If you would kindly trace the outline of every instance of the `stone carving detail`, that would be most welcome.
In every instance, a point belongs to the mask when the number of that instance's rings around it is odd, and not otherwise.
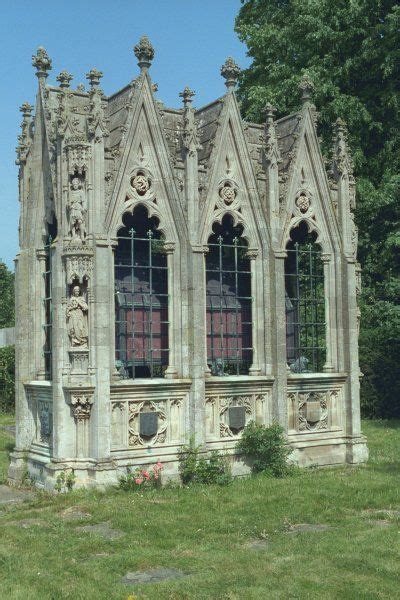
[[[73,286],[72,294],[68,302],[66,311],[67,321],[67,329],[71,346],[75,347],[88,348],[88,325],[87,318],[88,306],[83,296],[81,295],[79,286]]]
[[[67,283],[72,284],[76,282],[82,283],[90,279],[93,267],[93,251],[89,248],[80,244],[74,245],[70,243],[64,248],[63,256],[65,263],[65,267]]]
[[[77,177],[73,177],[70,188],[68,201],[69,233],[73,239],[83,242],[86,238],[86,214],[87,210],[86,195],[83,189],[83,183],[81,179]]]
[[[222,77],[226,80],[225,84],[229,91],[231,89],[236,85],[236,83],[241,71],[240,67],[237,65],[232,57],[228,57],[224,63],[221,68],[221,73]]]
[[[186,86],[185,89],[178,95],[183,98],[184,108],[182,138],[182,144],[184,149],[188,152],[189,156],[194,156],[197,151],[202,148],[199,141],[197,124],[195,120],[195,112],[191,105],[192,97],[196,94]]]
[[[30,133],[31,121],[31,114],[34,107],[27,102],[26,102],[20,107],[20,111],[23,116],[23,120],[21,124],[21,133],[18,137],[18,145],[16,149],[17,157],[16,164],[21,165],[26,163],[27,154],[30,147],[31,141]]]
[[[233,203],[236,197],[236,190],[232,185],[232,184],[228,182],[220,188],[219,193],[220,198],[225,202],[225,204],[229,205]]]
[[[68,88],[70,87],[70,83],[73,78],[73,76],[65,70],[64,70],[60,72],[60,73],[56,78],[56,80],[60,83],[60,87],[63,88]]]
[[[230,429],[229,409],[236,407],[243,407],[245,412],[245,422],[254,421],[260,424],[268,424],[269,418],[265,415],[269,408],[268,403],[269,395],[266,393],[246,393],[242,394],[223,394],[207,395],[205,400],[206,410],[207,435],[209,439],[224,438],[232,438],[240,435],[240,431]]]
[[[154,57],[154,49],[147,36],[141,36],[139,43],[134,46],[134,53],[138,61],[138,65],[142,70],[149,68]]]
[[[78,421],[83,421],[89,419],[93,402],[93,397],[89,394],[83,393],[81,394],[72,394],[70,403],[72,407],[74,418]]]
[[[139,403],[129,403],[129,436],[128,443],[130,447],[145,446],[164,443],[166,439],[167,422],[166,421],[166,407],[165,402],[159,402],[155,403],[150,401],[144,401]],[[155,435],[145,439],[140,435],[139,424],[141,412],[155,412],[157,415],[158,426]]]
[[[220,429],[220,438],[233,437],[238,434],[236,434],[230,429],[228,417],[228,409],[231,407],[244,407],[247,416],[252,416],[252,401],[251,396],[229,396],[227,397],[220,397],[219,400]]]
[[[141,196],[145,195],[148,190],[150,189],[151,185],[151,181],[142,173],[138,173],[132,178],[131,183],[133,189]]]
[[[345,121],[338,117],[334,125],[333,147],[332,152],[332,167],[333,175],[337,178],[346,174],[349,176],[349,181],[354,182],[353,171],[353,162],[350,154],[348,150],[347,139],[347,129]]]
[[[310,200],[308,196],[303,193],[297,197],[296,201],[296,205],[299,209],[302,214],[306,213],[310,207]]]
[[[274,114],[276,110],[269,102],[265,107],[266,113],[266,119],[264,133],[264,153],[267,164],[271,166],[275,166],[281,162],[280,154],[276,132],[274,121]]]
[[[314,432],[324,430],[330,429],[329,417],[330,413],[334,406],[336,412],[339,395],[339,390],[327,390],[329,391],[290,392],[288,395],[288,400],[293,412],[294,424],[294,429],[299,432]]]
[[[28,403],[30,411],[32,415],[34,427],[33,442],[39,444],[49,445],[52,437],[53,423],[53,406],[51,389],[47,388],[45,389],[30,389],[28,392]]]
[[[88,371],[88,358],[89,354],[87,349],[78,349],[74,351],[69,351],[70,362],[71,366],[70,375],[86,375]]]
[[[37,51],[37,54],[32,56],[32,64],[36,69],[38,78],[46,78],[48,75],[47,71],[51,70],[52,66],[52,62],[47,53],[44,47],[40,46]]]
[[[38,410],[38,414],[40,423],[40,434],[39,439],[41,443],[49,444],[52,434],[52,402],[50,401],[39,400]]]
[[[91,155],[90,145],[81,140],[81,136],[78,135],[69,137],[65,150],[68,166],[68,172],[71,176],[76,174],[81,175],[88,172],[89,162]]]
[[[301,97],[303,104],[311,101],[313,93],[315,89],[315,86],[308,73],[304,73],[301,78],[299,85],[299,89],[302,93],[302,97]]]
[[[94,139],[95,143],[99,143],[103,138],[109,135],[107,127],[107,120],[105,117],[104,109],[106,108],[106,104],[103,100],[103,93],[100,87],[99,88],[100,79],[104,74],[96,69],[92,69],[86,76],[89,81],[91,88],[89,92],[89,96],[90,100],[89,104],[88,125],[88,134]]]

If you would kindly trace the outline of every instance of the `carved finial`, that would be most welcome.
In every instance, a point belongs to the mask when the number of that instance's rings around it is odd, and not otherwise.
[[[32,56],[32,65],[36,68],[37,72],[36,74],[39,79],[43,78],[44,80],[48,75],[47,71],[51,70],[52,62],[47,53],[44,47],[40,46],[37,51],[37,54]]]
[[[310,102],[315,88],[314,84],[307,72],[302,75],[299,85],[299,89],[302,93],[301,99],[303,104]]]
[[[141,36],[139,43],[134,46],[134,53],[138,60],[138,65],[142,71],[146,70],[149,68],[154,57],[154,49],[147,36]]]
[[[65,70],[62,70],[56,78],[56,80],[60,83],[60,87],[63,88],[69,88],[70,86],[70,82],[73,78],[73,76]]]
[[[192,90],[187,86],[186,86],[183,91],[178,96],[182,97],[184,106],[190,106],[192,101],[192,97],[194,97],[196,93]]]
[[[270,123],[271,122],[273,121],[275,112],[276,112],[276,109],[271,103],[267,102],[265,106],[266,122]]]
[[[96,68],[92,68],[86,75],[86,79],[88,79],[89,83],[92,88],[98,88],[100,83],[100,80],[103,76],[103,72],[98,71]]]
[[[228,57],[224,64],[222,65],[221,70],[221,76],[226,79],[225,84],[228,90],[234,88],[241,71],[240,67],[236,64],[232,57]]]
[[[76,90],[79,92],[84,93],[86,92],[85,87],[86,86],[82,83],[81,83],[77,85]]]
[[[19,110],[23,115],[24,119],[28,118],[29,119],[33,110],[33,106],[27,102],[26,102],[22,104]]]

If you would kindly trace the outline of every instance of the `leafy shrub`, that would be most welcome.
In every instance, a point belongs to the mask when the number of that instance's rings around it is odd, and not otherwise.
[[[71,491],[75,483],[76,478],[75,475],[74,470],[70,470],[69,472],[61,471],[56,478],[55,489],[57,491],[60,493],[65,493]]]
[[[135,491],[135,490],[155,487],[160,484],[160,478],[163,467],[162,462],[158,462],[150,469],[138,468],[133,471],[128,467],[127,474],[119,479],[119,488],[128,491]]]
[[[8,346],[0,348],[0,412],[4,412],[8,413],[14,411],[15,383],[15,355],[14,346]]]
[[[226,485],[231,482],[232,478],[231,473],[230,466],[226,457],[220,455],[218,451],[213,451],[207,456],[200,456],[201,445],[196,446],[192,437],[188,444],[183,446],[179,452],[179,470],[181,479],[184,484],[196,483]]]
[[[268,427],[251,422],[245,427],[241,438],[236,445],[236,449],[247,456],[252,460],[252,472],[265,472],[275,477],[281,477],[289,473],[290,468],[287,462],[287,458],[291,451],[286,446],[286,441],[283,434],[283,430],[281,426],[277,424],[273,424]]]

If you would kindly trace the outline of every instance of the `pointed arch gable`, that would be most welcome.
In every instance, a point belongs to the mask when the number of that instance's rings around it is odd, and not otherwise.
[[[281,218],[281,249],[284,251],[289,240],[291,230],[302,222],[306,223],[310,231],[315,231],[318,237],[317,241],[325,253],[339,252],[340,246],[340,235],[332,201],[329,183],[317,137],[309,109],[303,114],[303,122],[298,142],[296,155],[287,188],[284,208]]]
[[[105,223],[107,231],[113,236],[120,225],[123,213],[131,210],[139,203],[145,205],[151,215],[156,215],[160,222],[160,226],[169,240],[176,241],[184,239],[186,235],[186,226],[183,212],[169,156],[168,146],[160,122],[158,113],[150,86],[148,77],[144,76],[133,107],[127,121],[128,129],[123,147],[120,152],[121,156],[112,196],[107,211]],[[148,179],[149,189],[142,195],[136,191],[132,179],[139,174]]]
[[[256,180],[251,162],[248,146],[243,133],[243,127],[238,105],[234,94],[227,94],[224,101],[224,106],[219,119],[220,123],[209,162],[210,169],[207,187],[207,193],[200,224],[200,237],[201,243],[206,244],[212,229],[212,225],[215,221],[220,222],[225,214],[231,214],[235,225],[241,223],[244,227],[243,235],[247,240],[250,247],[261,247],[261,240],[270,239],[269,231],[258,192]],[[234,197],[232,200],[232,192],[228,192],[228,198],[224,199],[226,186],[232,188]]]

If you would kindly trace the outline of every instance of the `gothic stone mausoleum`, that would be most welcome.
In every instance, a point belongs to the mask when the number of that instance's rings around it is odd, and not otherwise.
[[[360,270],[356,260],[357,230],[354,222],[355,188],[343,121],[334,124],[332,163],[327,172],[316,133],[317,116],[312,100],[313,83],[304,75],[300,84],[302,106],[298,112],[275,121],[273,108],[267,104],[265,126],[242,121],[234,90],[239,69],[230,57],[221,68],[227,93],[199,110],[192,107],[193,91],[186,87],[181,93],[182,108],[168,108],[154,96],[157,89],[148,72],[155,52],[146,36],[134,48],[140,69],[138,77],[109,97],[100,88],[102,73],[93,68],[87,75],[89,87],[71,88],[71,75],[63,70],[57,77],[58,86],[46,83],[52,60],[42,47],[33,58],[39,85],[35,109],[26,102],[21,108],[23,118],[18,150],[20,205],[20,250],[16,262],[17,350],[16,387],[17,439],[8,476],[16,482],[26,468],[39,485],[52,489],[59,473],[73,468],[78,486],[115,483],[128,467],[163,461],[167,477],[177,476],[177,452],[192,434],[205,451],[218,449],[231,455],[234,475],[249,470],[242,457],[234,455],[234,447],[248,421],[267,425],[277,420],[285,429],[293,460],[304,466],[364,462],[368,451],[360,430],[357,295],[360,285]]]

